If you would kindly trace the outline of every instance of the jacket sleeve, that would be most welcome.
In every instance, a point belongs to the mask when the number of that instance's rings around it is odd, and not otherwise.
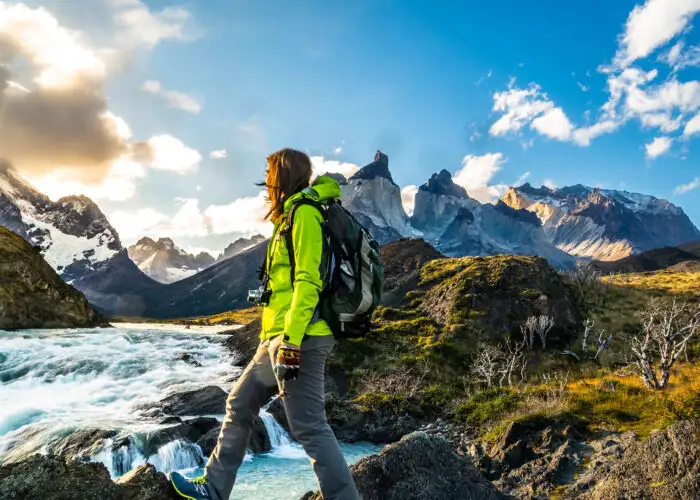
[[[285,341],[295,345],[300,345],[304,335],[318,305],[319,295],[323,285],[321,272],[323,245],[322,216],[316,208],[308,205],[302,205],[296,209],[292,226],[292,237],[295,261],[295,274],[291,306],[285,317]]]

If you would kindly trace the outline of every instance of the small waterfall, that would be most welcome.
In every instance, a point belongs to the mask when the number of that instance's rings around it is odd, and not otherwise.
[[[273,415],[263,409],[261,409],[259,414],[264,424],[273,450],[282,446],[287,446],[292,444],[292,441],[289,435],[286,431],[276,420]]]
[[[203,463],[204,459],[201,448],[197,445],[189,442],[177,439],[159,448],[157,453],[148,458],[148,462],[156,467],[157,470],[166,474],[172,471],[191,469],[198,467]]]
[[[271,414],[264,409],[261,409],[260,416],[263,421],[271,443],[271,448],[270,455],[280,458],[296,459],[306,457],[304,450],[298,443],[293,442],[289,435],[281,425],[276,420]]]
[[[90,462],[98,462],[104,464],[109,471],[111,478],[115,479],[124,474],[130,470],[146,463],[146,459],[130,439],[128,445],[124,445],[115,450],[113,440],[107,438],[99,451],[90,458]]]

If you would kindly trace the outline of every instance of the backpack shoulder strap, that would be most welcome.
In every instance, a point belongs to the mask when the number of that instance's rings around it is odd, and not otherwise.
[[[293,288],[295,279],[296,265],[293,242],[293,234],[292,230],[295,212],[300,206],[309,205],[317,208],[325,220],[326,216],[324,207],[320,202],[304,197],[302,197],[292,205],[286,219],[286,223],[283,230],[285,241],[289,256],[290,266],[291,284]]]

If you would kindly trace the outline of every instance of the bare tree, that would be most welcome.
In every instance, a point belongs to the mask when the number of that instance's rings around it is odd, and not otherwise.
[[[518,367],[521,367],[521,381],[523,378],[524,370],[527,364],[527,358],[525,355],[525,342],[516,342],[508,338],[505,343],[505,349],[502,360],[500,370],[501,377],[499,381],[499,386],[503,386],[504,381],[507,380],[509,386],[513,386],[512,378],[513,374]]]
[[[543,316],[530,316],[521,327],[521,331],[523,334],[524,340],[529,350],[533,350],[536,336],[539,336],[544,350],[546,347],[546,340],[550,330],[554,327],[555,323],[553,317]]]
[[[605,329],[597,330],[595,326],[595,321],[589,318],[584,322],[584,330],[582,344],[583,356],[593,360],[597,362],[600,355],[609,347],[613,337],[612,333],[608,335]],[[597,335],[595,347],[596,350],[594,355],[590,356],[588,341],[589,337]]]
[[[500,348],[489,345],[484,345],[480,351],[472,367],[472,373],[477,377],[478,381],[486,384],[488,389],[492,388],[493,384],[501,370],[501,366],[504,354]]]
[[[652,300],[640,315],[642,326],[640,334],[632,339],[631,349],[635,357],[635,363],[644,382],[650,389],[663,389],[667,386],[671,373],[671,369],[677,359],[685,350],[690,339],[700,331],[700,304],[691,305],[686,302],[680,302],[675,298],[671,300]]]
[[[584,330],[582,344],[582,352],[586,353],[588,350],[588,338],[593,330],[595,326],[595,321],[588,317],[584,323]]]

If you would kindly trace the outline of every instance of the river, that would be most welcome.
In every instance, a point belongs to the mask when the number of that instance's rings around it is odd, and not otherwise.
[[[137,439],[115,451],[112,445],[123,436],[145,436],[166,427],[138,407],[156,402],[171,394],[215,384],[227,390],[240,369],[232,367],[230,357],[222,346],[223,337],[210,328],[186,328],[176,325],[118,324],[115,328],[95,329],[0,331],[0,462],[15,461],[35,453],[48,453],[65,441],[66,437],[82,429],[105,429],[118,433],[92,452],[90,460],[104,463],[114,478],[147,461],[166,473],[176,470],[192,476],[201,473],[202,453],[197,444],[176,440],[161,447],[150,456],[144,457]],[[311,466],[299,445],[293,442],[272,417],[263,410],[262,415],[273,446],[271,452],[257,455],[248,454],[240,471],[231,499],[295,499],[316,486]],[[362,443],[341,445],[349,464],[378,450],[378,446]],[[195,367],[179,358],[185,352],[201,366]],[[221,420],[223,415],[213,415]]]

